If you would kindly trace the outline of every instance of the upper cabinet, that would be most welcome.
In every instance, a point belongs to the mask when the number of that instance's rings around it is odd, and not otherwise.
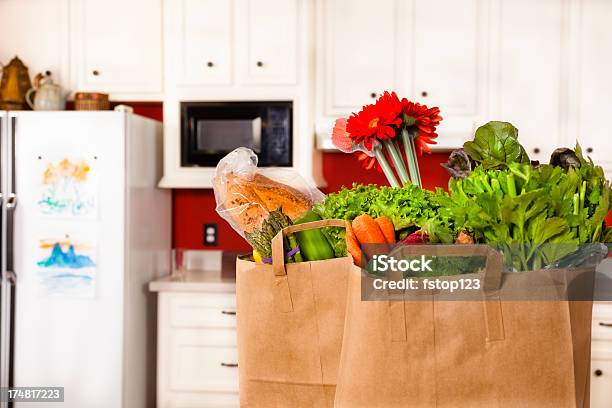
[[[238,19],[239,63],[244,83],[263,84],[294,84],[296,80],[297,58],[297,39],[300,28],[298,17],[298,0],[237,0]]]
[[[68,48],[69,42],[68,17],[68,0],[0,0],[0,64],[8,64],[13,57],[18,56],[29,69],[29,73],[32,78],[38,73],[50,71],[55,81],[65,86],[68,85],[70,72]]]
[[[230,84],[232,79],[233,9],[232,1],[204,0],[180,0],[169,3],[176,3],[171,6],[172,14],[166,17],[173,23],[178,23],[172,33],[175,37],[177,50],[179,50],[179,59],[170,61],[179,67],[178,82],[182,85]]]
[[[440,128],[440,133],[446,133],[449,137],[440,139],[442,147],[457,146],[457,135],[465,135],[472,131],[477,120],[482,115],[486,95],[484,91],[486,59],[486,37],[482,35],[484,25],[485,2],[481,0],[466,0],[459,2],[452,0],[413,1],[391,0],[318,0],[319,31],[323,34],[319,38],[317,90],[321,94],[316,111],[318,132],[328,134],[334,118],[347,115],[374,101],[384,90],[394,90],[400,95],[430,106],[439,106],[445,119]]]
[[[301,0],[177,0],[166,3],[164,14],[165,26],[164,33],[167,47],[166,66],[170,87],[204,86],[209,85],[231,86],[250,85],[291,85],[297,82],[298,38],[302,25],[298,16]]]
[[[473,116],[478,113],[479,64],[484,48],[480,46],[479,30],[480,0],[429,0],[416,2],[408,24],[412,28],[409,38],[413,47],[412,54],[408,54],[407,68],[406,73],[412,71],[413,82],[411,96],[416,100],[428,105],[440,106],[446,116]],[[410,78],[402,77],[404,82],[409,83]]]
[[[54,80],[67,90],[106,92],[115,100],[162,100],[162,27],[161,0],[0,0],[0,63],[7,64],[16,54],[28,67],[31,78],[40,72],[50,72]]]
[[[528,0],[501,0],[491,26],[500,46],[492,48],[491,63],[492,77],[497,80],[492,84],[491,119],[509,121],[519,129],[519,140],[526,149],[531,159],[547,163],[553,150],[561,144],[564,138],[563,129],[567,126],[563,123],[561,113],[563,108],[561,97],[563,89],[562,79],[565,54],[562,48],[561,36],[564,23],[563,0],[541,0],[536,2]]]
[[[336,0],[332,1],[321,1],[320,7],[323,35],[322,53],[317,56],[324,59],[324,75],[319,77],[319,90],[324,96],[324,112],[326,116],[344,115],[359,108],[367,103],[373,102],[381,91],[395,89],[396,81],[395,73],[397,66],[396,28],[395,19],[397,9],[396,0]],[[376,22],[372,19],[376,15]]]
[[[576,35],[572,37],[575,41],[572,56],[572,75],[570,94],[570,112],[573,119],[570,128],[571,132],[568,137],[568,143],[571,147],[577,138],[580,142],[585,154],[591,156],[595,163],[602,163],[612,174],[612,123],[609,119],[612,105],[612,54],[610,50],[612,42],[612,29],[610,23],[610,17],[612,13],[612,3],[608,0],[589,0],[581,2],[582,12],[576,22]]]
[[[80,91],[98,91],[121,95],[138,95],[141,99],[160,98],[162,90],[162,66],[161,33],[162,27],[161,0],[108,0],[104,1],[92,0],[72,1],[72,24],[74,33],[80,34],[73,36],[72,50],[76,88]]]

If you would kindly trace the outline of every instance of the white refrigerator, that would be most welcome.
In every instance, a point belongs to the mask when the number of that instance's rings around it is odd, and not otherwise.
[[[0,386],[31,387],[64,387],[64,403],[14,402],[15,407],[134,408],[154,406],[155,393],[155,300],[147,291],[147,282],[169,273],[171,238],[171,192],[157,188],[162,168],[161,123],[124,112],[0,112],[0,169],[1,199]]]

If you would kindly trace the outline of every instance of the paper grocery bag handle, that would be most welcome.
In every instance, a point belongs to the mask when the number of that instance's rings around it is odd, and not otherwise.
[[[283,239],[287,234],[313,229],[327,227],[346,227],[346,221],[342,220],[320,220],[302,224],[298,224],[287,227],[281,230],[272,240],[272,266],[274,274],[273,293],[276,303],[280,311],[285,313],[293,311],[293,303],[290,290],[284,256]]]
[[[321,220],[300,224],[292,225],[282,229],[272,240],[271,250],[272,248],[272,264],[275,276],[282,276],[287,274],[286,270],[284,257],[283,238],[288,234],[306,230],[315,229],[326,227],[337,227],[346,228],[346,221],[334,219],[330,219],[328,220]]]
[[[501,254],[491,247],[484,245],[409,245],[403,246],[400,250],[401,256],[412,255],[441,256],[486,256],[486,265],[483,280],[483,306],[486,323],[487,341],[496,341],[505,339],[503,321],[499,291],[501,287],[503,266],[503,259]],[[401,342],[407,340],[406,316],[403,308],[404,302],[397,302],[389,301],[389,311],[392,324],[392,340]],[[399,303],[401,307],[393,303]]]
[[[488,295],[493,295],[497,293],[501,287],[503,266],[503,259],[501,254],[494,249],[486,245],[462,245],[458,244],[450,245],[405,245],[401,247],[399,251],[402,256],[412,256],[419,255],[449,257],[456,256],[460,257],[473,256],[483,256],[487,258],[483,281],[483,291]]]

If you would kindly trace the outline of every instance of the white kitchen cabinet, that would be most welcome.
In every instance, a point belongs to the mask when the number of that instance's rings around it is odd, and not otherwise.
[[[612,2],[605,0],[589,0],[580,2],[581,8],[580,19],[577,23],[579,27],[576,37],[577,47],[573,59],[576,63],[571,84],[572,100],[575,104],[570,112],[575,121],[572,134],[568,138],[568,143],[571,147],[578,138],[585,154],[589,155],[596,163],[604,165],[608,170],[612,172],[612,124],[609,120],[612,103],[612,29],[610,23],[610,16],[612,16]]]
[[[174,2],[176,23],[177,48],[179,53],[178,58],[170,61],[179,65],[178,82],[182,85],[204,85],[208,84],[229,85],[232,79],[233,21],[233,1],[203,0],[181,0]]]
[[[612,388],[612,302],[598,302],[594,304],[593,314],[592,347],[591,380],[591,408],[609,408],[610,404],[610,391]]]
[[[373,102],[379,94],[386,90],[397,90],[396,75],[399,40],[396,35],[396,25],[397,7],[396,0],[334,0],[320,2],[319,6],[320,10],[319,17],[322,21],[322,47],[324,54],[324,74],[318,78],[320,90],[325,97],[323,116],[335,116],[346,115],[351,112],[360,110],[361,106]]]
[[[472,131],[484,108],[486,95],[484,70],[487,55],[486,38],[482,33],[485,27],[486,2],[479,0],[454,1],[450,0],[416,1],[382,0],[374,2],[365,0],[319,0],[318,5],[319,31],[323,33],[318,42],[319,52],[323,57],[318,66],[317,89],[321,95],[316,103],[318,145],[324,144],[329,135],[334,119],[360,110],[362,106],[373,102],[385,90],[396,91],[398,95],[427,105],[440,107],[444,120],[439,129],[439,147],[447,148],[459,146]]]
[[[75,34],[72,38],[73,43],[71,49],[75,79],[75,86],[78,91],[96,91],[112,93],[112,99],[159,99],[162,91],[162,25],[161,0],[109,0],[105,1],[91,0],[72,1],[71,25]]]
[[[479,48],[479,24],[480,0],[453,1],[445,0],[431,0],[429,1],[417,1],[414,10],[414,28],[413,32],[414,40],[413,62],[414,80],[412,96],[415,100],[441,107],[445,116],[462,115],[475,115],[477,107],[478,81],[477,77],[479,56],[484,50]]]
[[[239,407],[238,385],[235,284],[215,282],[205,283],[202,279],[195,283],[167,278],[151,289],[159,291],[158,302],[158,389],[157,408],[235,408]]]
[[[303,26],[299,17],[303,6],[302,0],[180,0],[166,3],[164,12],[166,49],[166,68],[169,72],[169,86],[187,87],[217,85],[224,89],[246,85],[291,85],[297,82],[298,38]]]
[[[51,72],[53,79],[65,88],[69,88],[69,58],[68,49],[69,41],[68,18],[68,0],[1,0],[0,6],[0,64],[8,64],[13,57],[18,56],[29,69],[29,73],[32,78],[38,73],[47,71]]]
[[[547,163],[553,150],[561,144],[564,139],[562,115],[562,82],[564,55],[562,46],[563,8],[565,2],[561,0],[544,0],[536,2],[525,0],[500,0],[496,19],[492,21],[494,39],[498,40],[492,48],[492,78],[495,82],[492,87],[496,95],[492,100],[491,119],[501,120],[510,122],[519,129],[519,141],[525,148],[531,159]]]
[[[297,45],[298,33],[301,29],[298,17],[299,0],[237,0],[237,22],[239,43],[237,50],[239,59],[238,68],[241,72],[242,82],[249,84],[292,84],[296,83],[297,57]]]

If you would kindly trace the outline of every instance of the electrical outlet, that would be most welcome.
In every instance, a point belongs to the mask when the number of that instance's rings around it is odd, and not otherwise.
[[[203,246],[216,246],[218,242],[218,224],[203,224]]]

